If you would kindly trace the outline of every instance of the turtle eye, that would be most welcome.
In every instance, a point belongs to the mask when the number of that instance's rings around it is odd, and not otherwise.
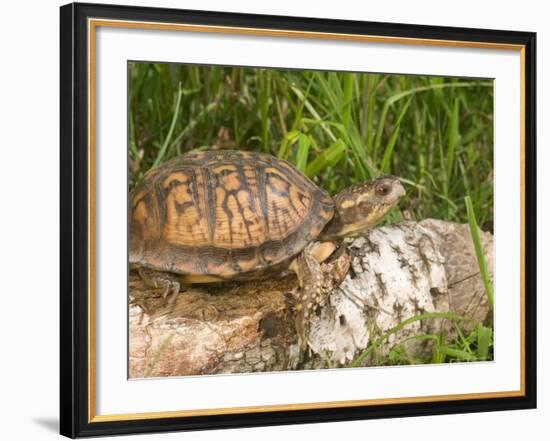
[[[385,183],[382,183],[376,187],[376,194],[379,196],[386,196],[390,193],[391,189],[391,187],[389,184]]]

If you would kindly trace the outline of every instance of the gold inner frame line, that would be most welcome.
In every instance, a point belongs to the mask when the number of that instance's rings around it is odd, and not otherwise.
[[[197,25],[101,19],[88,18],[88,176],[88,312],[88,423],[215,415],[319,409],[412,403],[419,403],[494,398],[525,396],[525,187],[525,46],[518,44],[416,38],[299,31],[222,26]],[[97,27],[105,27],[213,33],[253,36],[321,39],[330,40],[412,45],[473,48],[518,51],[520,55],[520,165],[521,171],[520,194],[521,220],[520,247],[521,253],[520,288],[520,390],[442,395],[305,403],[236,407],[229,408],[184,410],[153,412],[101,415],[96,415],[95,384],[95,247],[95,101],[95,71],[96,61],[95,40]]]

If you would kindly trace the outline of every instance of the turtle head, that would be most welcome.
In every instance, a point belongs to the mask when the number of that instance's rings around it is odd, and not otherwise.
[[[354,236],[376,225],[392,207],[394,207],[405,192],[404,188],[398,178],[389,175],[380,177],[375,180],[354,185],[334,196],[335,206],[335,213],[333,218],[326,226],[321,236],[322,239],[334,239]]]

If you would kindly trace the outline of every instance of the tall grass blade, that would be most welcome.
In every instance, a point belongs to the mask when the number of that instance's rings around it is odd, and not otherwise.
[[[304,134],[300,134],[299,137],[297,153],[296,158],[296,166],[299,170],[305,172],[311,143],[308,136]]]
[[[406,103],[401,110],[395,123],[394,131],[393,132],[384,151],[384,152],[380,167],[380,171],[383,173],[387,173],[389,170],[389,166],[393,151],[399,135],[402,120],[406,113],[412,100],[412,96]]]
[[[344,126],[349,128],[352,122],[352,104],[354,88],[355,74],[351,73],[345,73],[343,81],[343,101],[342,118],[342,122]]]
[[[448,132],[447,154],[446,177],[447,181],[451,181],[453,173],[453,166],[456,160],[455,154],[455,150],[458,143],[459,135],[459,100],[455,99],[449,123]]]
[[[465,196],[465,202],[467,211],[467,215],[471,234],[474,245],[477,260],[482,279],[488,298],[491,309],[494,310],[494,301],[493,288],[489,276],[485,260],[477,223],[472,203],[470,196]]]
[[[338,141],[332,145],[320,154],[311,162],[307,165],[306,170],[306,175],[309,177],[313,177],[317,175],[326,168],[330,166],[335,166],[343,157],[346,150],[346,147],[342,141]]]
[[[153,168],[154,167],[160,164],[163,160],[172,137],[178,118],[180,107],[181,99],[183,95],[183,89],[180,87],[178,91],[175,105],[173,115],[168,133],[163,143],[153,164]]]

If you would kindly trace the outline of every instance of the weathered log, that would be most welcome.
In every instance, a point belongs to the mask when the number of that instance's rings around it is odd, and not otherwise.
[[[465,328],[491,319],[490,310],[478,267],[468,225],[464,225],[430,219],[419,222],[404,222],[377,228],[347,244],[343,253],[322,265],[328,283],[334,279],[329,276],[341,266],[342,259],[351,258],[350,269],[342,283],[334,287],[312,321],[309,350],[306,357],[299,349],[294,323],[293,305],[297,282],[293,274],[263,281],[234,284],[191,286],[179,295],[173,304],[167,304],[159,291],[147,289],[136,274],[130,276],[130,339],[129,343],[130,377],[169,376],[323,368],[344,366],[371,344],[375,337],[413,316],[429,312],[451,312],[473,319],[461,322]],[[450,322],[439,319],[427,319],[413,322],[387,338],[376,350],[384,353],[392,346],[412,336],[438,330]],[[491,234],[480,232],[488,268],[493,269],[493,239]],[[410,350],[421,351],[423,346],[416,341]],[[363,365],[372,364],[372,358],[365,358]]]

